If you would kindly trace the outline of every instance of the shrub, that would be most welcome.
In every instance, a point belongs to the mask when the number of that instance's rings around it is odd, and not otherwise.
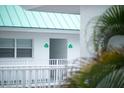
[[[101,54],[102,55],[98,57],[94,60],[93,60],[86,65],[82,67],[81,68],[79,72],[74,74],[72,77],[67,80],[68,84],[67,82],[66,87],[70,87],[81,88],[81,87],[86,88],[93,88],[97,86],[101,81],[102,83],[102,79],[103,81],[105,77],[114,71],[117,70],[122,69],[120,68],[124,67],[124,57],[123,53],[121,53],[117,51],[113,51],[111,52],[105,52]]]

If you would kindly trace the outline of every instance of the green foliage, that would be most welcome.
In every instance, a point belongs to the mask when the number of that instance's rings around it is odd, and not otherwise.
[[[80,87],[87,88],[95,88],[97,85],[100,87],[100,85],[98,85],[101,82],[104,82],[101,80],[104,80],[104,78],[114,71],[117,70],[118,70],[123,67],[124,67],[124,55],[121,53],[114,51],[116,52],[112,51],[114,52],[107,52],[101,53],[103,54],[95,59],[97,60],[93,60],[88,64],[84,67],[82,67],[80,71],[70,78],[68,80],[68,84],[65,86],[70,87],[75,87],[82,88]],[[102,85],[101,87],[103,87]],[[117,85],[116,87],[118,87]],[[109,84],[109,81],[108,82]]]
[[[86,65],[84,66],[82,66],[81,70],[77,73],[76,73],[70,78],[67,81],[66,87],[90,88],[101,87],[124,87],[124,79],[123,81],[124,75],[124,69],[123,71],[124,65],[124,57],[123,48],[121,51],[121,49],[114,51],[109,52],[106,51],[108,42],[110,38],[116,35],[124,35],[124,6],[122,5],[118,5],[120,6],[113,6],[108,9],[100,16],[99,17],[94,28],[94,44],[97,52],[100,49],[102,49],[102,53],[95,58],[95,60],[93,60]]]
[[[124,68],[120,68],[120,69],[115,70],[109,74],[104,78],[102,78],[104,79],[100,81],[96,87],[102,88],[100,87],[105,88],[124,88]]]
[[[102,48],[103,51],[105,51],[107,47],[108,42],[111,37],[117,35],[124,35],[124,29],[123,31],[124,27],[124,6],[122,5],[117,5],[119,6],[115,5],[117,6],[113,6],[108,9],[101,15],[96,23],[95,27],[94,28],[94,43],[96,50],[99,50],[99,48]]]

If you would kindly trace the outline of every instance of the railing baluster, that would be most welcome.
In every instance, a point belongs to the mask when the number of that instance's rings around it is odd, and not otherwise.
[[[9,84],[8,82],[10,88],[11,86],[11,69],[7,71],[10,73],[8,73],[9,79]]]
[[[54,88],[56,84],[56,70],[55,67],[53,71],[54,79]]]
[[[4,70],[4,87],[6,87],[7,86],[6,81],[6,70]]]
[[[42,85],[42,81],[41,78],[42,80],[41,68],[40,66],[39,76],[40,82],[40,89]]]
[[[25,70],[22,70],[23,76],[23,86],[24,88],[26,83],[24,82],[26,81],[25,78],[26,77],[25,74]]]
[[[51,71],[50,66],[47,71],[48,73],[48,86],[50,89],[50,69]]]
[[[62,82],[64,79],[64,73],[65,75],[64,71],[65,73],[65,68],[63,68],[62,71]]]
[[[42,89],[44,85],[43,80],[43,67],[42,70],[42,76],[41,74],[42,78]]]
[[[2,82],[1,83],[3,88],[4,86],[4,70],[2,68]]]
[[[57,65],[56,72],[56,85],[58,82],[58,69],[59,67]]]
[[[44,83],[44,68],[42,71],[42,80],[43,88],[45,86]]]
[[[61,68],[61,81],[63,81],[63,68]]]
[[[35,74],[35,86],[36,88],[38,84],[37,83],[37,79],[38,81],[37,77],[38,75],[38,71],[36,67]]]
[[[64,79],[68,78],[67,77],[67,70],[68,72],[67,67],[65,64],[64,75]]]
[[[2,87],[2,71],[0,70],[0,89]],[[1,69],[1,68],[0,68]]]
[[[16,87],[18,87],[18,70],[16,70]]]
[[[32,70],[29,69],[29,80],[28,84],[30,85],[28,85],[30,89],[31,85],[31,80],[32,74]],[[30,68],[30,67],[29,66],[29,68]]]
[[[58,67],[57,72],[57,84],[61,83],[60,82],[59,78],[60,74],[59,76],[60,71],[60,67]],[[58,85],[58,87],[59,87],[59,86]]]

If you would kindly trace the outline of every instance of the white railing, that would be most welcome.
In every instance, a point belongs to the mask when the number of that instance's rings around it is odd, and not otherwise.
[[[69,64],[69,60],[68,62],[67,59],[49,59],[49,65],[65,65]]]
[[[0,87],[60,87],[64,82],[67,77],[71,75],[69,74],[71,70],[72,70],[72,66],[69,66],[68,61],[64,59],[50,59],[48,63],[48,65],[44,65],[40,63],[33,64],[29,63],[29,64],[27,63],[23,65],[19,63],[18,65],[16,62],[16,65],[12,65],[12,62],[11,65],[0,65]],[[78,68],[74,68],[73,66],[73,69],[77,69]]]
[[[4,58],[1,59],[0,57],[0,65],[63,65],[70,64],[68,60],[67,62],[67,59],[48,59],[50,60],[46,59],[34,59],[28,58],[30,59],[19,58],[15,59],[11,58],[10,59]]]

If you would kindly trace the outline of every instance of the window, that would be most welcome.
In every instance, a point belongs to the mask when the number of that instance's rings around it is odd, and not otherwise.
[[[0,58],[16,57],[32,57],[32,40],[30,39],[15,39],[17,40],[14,39],[0,38]]]
[[[30,39],[18,39],[16,40],[17,50],[17,57],[32,57],[32,40]]]
[[[14,57],[14,41],[16,40],[12,39],[6,39],[0,38],[0,58],[13,57]]]

